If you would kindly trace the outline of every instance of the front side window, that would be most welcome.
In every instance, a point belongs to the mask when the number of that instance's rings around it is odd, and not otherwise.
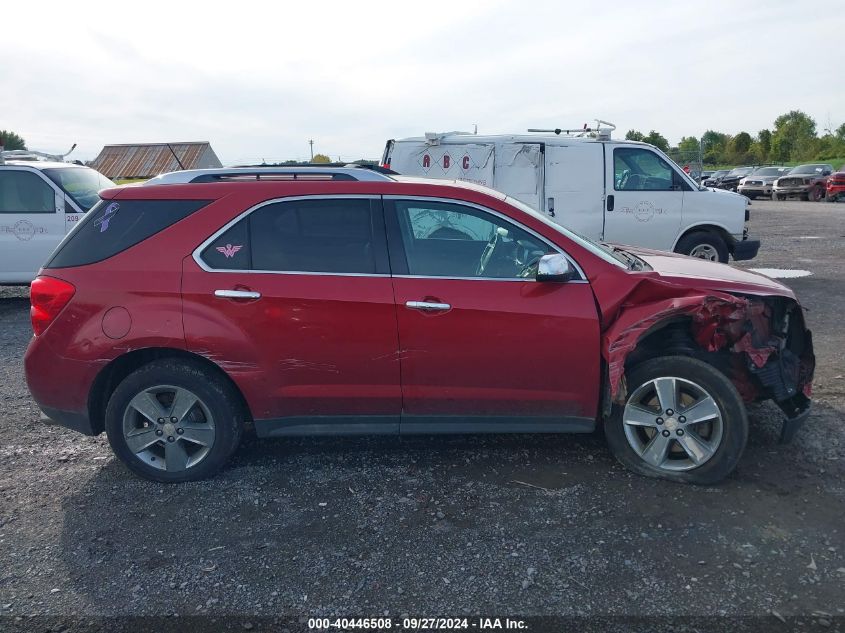
[[[666,191],[678,188],[681,181],[669,164],[655,153],[647,149],[633,148],[615,148],[614,153],[614,188],[618,191]]]
[[[496,216],[478,209],[450,203],[431,201],[396,201],[395,206],[409,274],[421,276],[501,279],[534,278],[539,257],[554,250],[542,240]]]
[[[56,213],[55,193],[52,187],[36,174],[28,171],[4,169],[0,171],[0,214],[9,213]]]
[[[383,236],[380,216],[373,208],[374,202],[368,199],[320,199],[316,200],[295,200],[273,203],[258,208],[221,234],[202,250],[201,258],[209,268],[221,270],[249,270],[279,272],[304,272],[350,274],[375,274],[383,271],[387,264],[379,264],[381,250],[376,236]]]

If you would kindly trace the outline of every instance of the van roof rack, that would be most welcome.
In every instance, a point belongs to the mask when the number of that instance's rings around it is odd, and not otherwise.
[[[72,147],[64,154],[53,154],[32,150],[3,150],[2,141],[0,137],[0,164],[4,164],[6,160],[24,160],[35,161],[41,158],[49,161],[60,162],[64,162],[66,156],[73,152],[77,145],[74,143]]]
[[[572,137],[577,137],[594,136],[599,139],[604,140],[609,140],[612,132],[616,129],[616,125],[607,121],[596,119],[596,127],[590,127],[585,123],[581,128],[567,129],[558,128],[552,129],[539,129],[531,128],[526,131],[533,133],[552,133]]]
[[[393,180],[389,175],[395,173],[390,170],[372,168],[369,166],[347,165],[342,167],[306,166],[260,167],[239,167],[186,170],[167,173],[154,177],[143,184],[149,185],[224,182],[261,181],[313,181],[317,180],[350,181],[388,181]]]

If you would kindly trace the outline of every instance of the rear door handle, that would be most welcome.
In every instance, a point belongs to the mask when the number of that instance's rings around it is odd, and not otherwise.
[[[259,299],[262,295],[258,292],[241,290],[219,289],[214,291],[214,296],[222,298],[247,299]]]
[[[451,310],[451,305],[447,303],[443,303],[423,301],[407,301],[406,304],[406,308],[434,312]]]
[[[615,199],[613,194],[611,194],[607,196],[607,211],[611,212],[614,211],[614,207]]]

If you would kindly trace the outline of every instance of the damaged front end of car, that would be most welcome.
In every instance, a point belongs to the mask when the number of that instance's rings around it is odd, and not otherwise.
[[[810,412],[812,380],[815,364],[811,332],[806,328],[802,308],[795,299],[785,296],[736,295],[715,291],[705,293],[692,292],[681,297],[669,297],[652,302],[623,304],[618,317],[604,334],[603,351],[607,367],[610,402],[624,402],[627,392],[625,381],[626,368],[645,359],[668,354],[692,355],[715,365],[730,378],[746,403],[772,399],[786,415],[781,434],[781,442],[789,442]]]

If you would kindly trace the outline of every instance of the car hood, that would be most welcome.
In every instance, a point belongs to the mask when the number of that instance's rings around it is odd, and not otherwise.
[[[661,251],[622,246],[620,248],[641,258],[662,278],[668,281],[674,281],[684,286],[715,290],[732,293],[744,293],[758,295],[774,295],[795,298],[793,291],[782,283],[758,273],[728,265]]]

